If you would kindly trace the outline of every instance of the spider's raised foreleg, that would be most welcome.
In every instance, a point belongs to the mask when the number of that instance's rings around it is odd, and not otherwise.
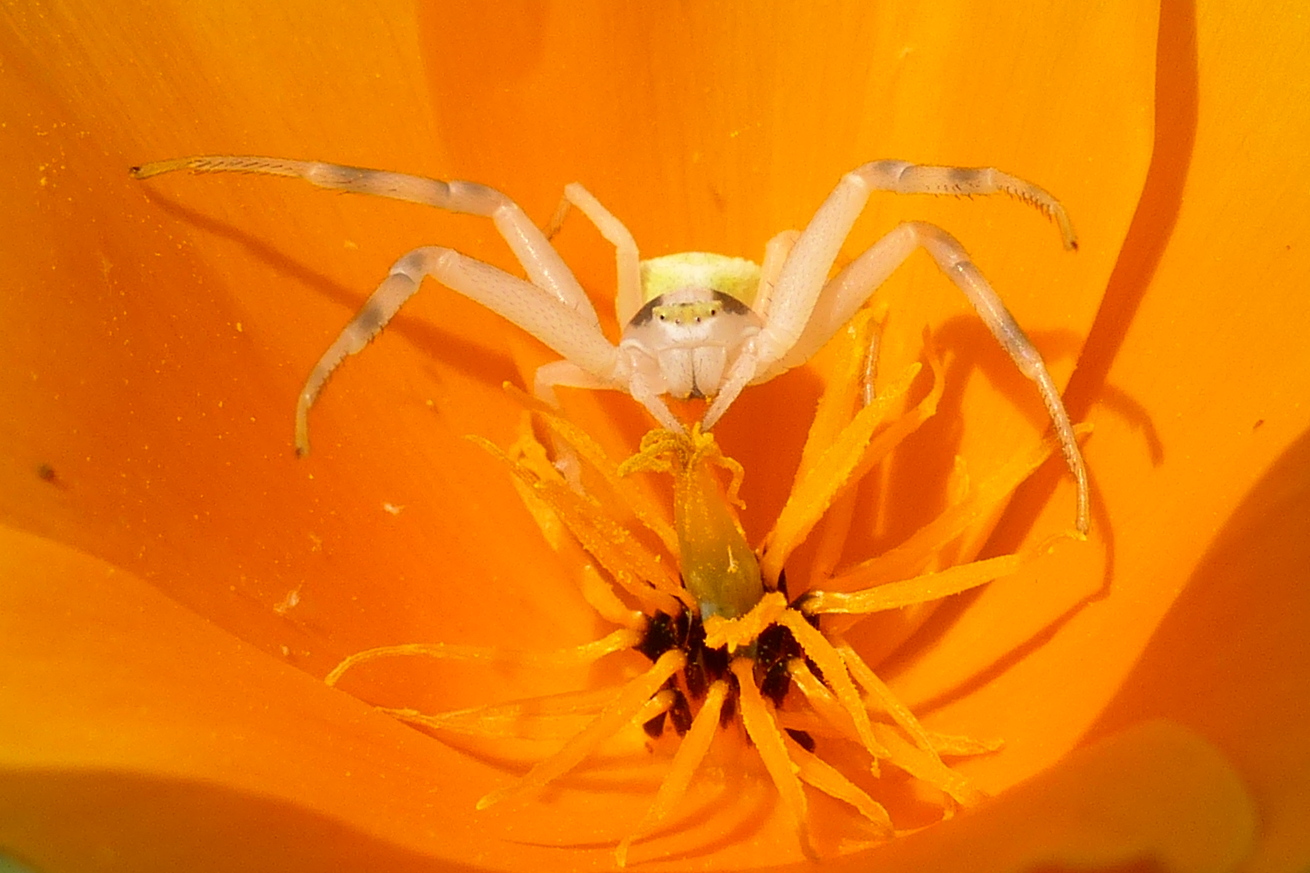
[[[547,238],[554,238],[571,208],[576,207],[588,218],[606,240],[615,247],[617,274],[615,305],[617,321],[621,328],[629,323],[643,303],[642,296],[639,253],[635,240],[626,226],[597,200],[585,187],[578,183],[571,183],[565,187],[563,197],[546,230]]]
[[[777,234],[766,244],[764,257],[761,264],[759,281],[754,298],[749,303],[757,313],[768,313],[773,293],[782,270],[800,234],[798,230],[787,230]]]
[[[943,229],[925,222],[909,222],[898,226],[834,277],[823,290],[795,346],[775,367],[786,369],[788,360],[805,361],[851,318],[877,288],[918,248],[923,248],[973,305],[978,315],[1021,372],[1037,385],[1078,488],[1076,525],[1085,534],[1089,526],[1089,489],[1086,469],[1066,410],[1041,356],[961,244]]]
[[[132,168],[133,178],[143,179],[174,171],[247,173],[298,178],[324,188],[406,201],[435,207],[449,211],[490,217],[533,283],[593,323],[598,324],[592,304],[571,272],[544,235],[514,201],[498,190],[476,183],[456,180],[446,181],[401,173],[326,163],[253,156],[198,156],[154,162]]]
[[[1040,356],[956,239],[933,225],[917,222],[905,223],[885,237],[828,283],[827,277],[844,242],[873,191],[966,195],[1004,193],[1027,202],[1051,217],[1059,227],[1066,248],[1076,248],[1076,237],[1063,206],[1042,188],[991,168],[959,168],[915,165],[899,161],[871,162],[845,175],[792,246],[766,308],[759,312],[765,323],[759,334],[751,339],[724,380],[724,389],[706,414],[707,423],[721,414],[745,384],[763,382],[808,360],[915,248],[924,247],[971,301],[986,324],[1025,375],[1037,384],[1078,485],[1077,528],[1085,533],[1089,525],[1088,482],[1084,464],[1065,408]]]
[[[447,248],[431,246],[413,250],[396,262],[390,273],[318,361],[302,389],[296,409],[295,444],[298,456],[308,452],[308,412],[325,382],[345,358],[362,350],[417,290],[425,275],[489,308],[546,344],[582,371],[601,382],[618,368],[619,350],[605,339],[595,322],[540,287]]]
[[[916,165],[901,161],[870,162],[845,175],[796,240],[780,273],[767,309],[756,309],[766,323],[754,346],[757,369],[750,381],[756,384],[804,362],[818,347],[807,348],[807,354],[796,348],[847,236],[874,191],[959,195],[1005,193],[1032,205],[1052,218],[1059,226],[1066,248],[1076,248],[1076,238],[1065,210],[1053,196],[1038,186],[991,168],[962,168]]]
[[[563,197],[546,230],[547,236],[554,237],[572,207],[576,207],[592,222],[604,238],[615,247],[617,275],[615,306],[617,321],[621,327],[629,323],[643,304],[639,252],[635,241],[627,227],[578,182],[565,186]],[[681,430],[685,427],[673,413],[658,391],[649,384],[641,367],[629,361],[621,370],[628,380],[626,386],[616,384],[611,380],[600,380],[568,361],[544,365],[536,374],[535,394],[558,407],[554,386],[590,388],[624,388],[655,417],[664,429]],[[777,240],[769,245],[775,247]]]
[[[853,171],[874,191],[885,191],[902,194],[969,195],[1005,194],[1033,206],[1055,222],[1061,234],[1064,247],[1071,250],[1078,247],[1077,237],[1066,211],[1060,202],[1046,190],[1032,183],[994,168],[976,168],[918,165],[902,161],[885,160],[868,163]]]

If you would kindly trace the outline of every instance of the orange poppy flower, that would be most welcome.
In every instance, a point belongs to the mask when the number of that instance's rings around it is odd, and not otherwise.
[[[1086,449],[1095,487],[1092,537],[957,602],[871,625],[860,650],[933,730],[1005,739],[1003,750],[959,765],[993,799],[947,822],[820,865],[833,870],[1124,868],[1295,870],[1310,859],[1310,764],[1306,763],[1310,536],[1310,367],[1300,349],[1310,321],[1297,280],[1310,274],[1305,142],[1310,141],[1310,23],[1294,9],[1110,6],[958,4],[649,7],[458,4],[342,11],[307,3],[115,9],[80,3],[7,8],[0,29],[5,343],[0,376],[0,686],[0,853],[35,870],[602,869],[650,797],[614,791],[602,776],[567,794],[568,832],[541,805],[477,812],[476,799],[506,779],[497,751],[457,749],[412,730],[320,680],[344,655],[381,644],[424,640],[550,650],[594,639],[598,624],[577,590],[577,559],[543,540],[502,466],[464,435],[509,444],[521,413],[500,383],[522,383],[548,352],[489,312],[434,285],[336,378],[314,412],[315,454],[298,462],[290,449],[293,401],[308,367],[400,252],[436,241],[510,267],[489,223],[265,178],[128,179],[133,163],[200,152],[297,156],[476,180],[499,187],[544,221],[566,181],[581,180],[631,227],[646,256],[697,249],[758,258],[769,235],[805,221],[842,172],[877,156],[1009,170],[1054,191],[1072,212],[1083,246],[1071,256],[1021,203],[884,197],[874,201],[845,251],[857,252],[903,217],[937,221],[962,239],[1046,356],[1076,418],[1096,425]],[[995,469],[1045,428],[1041,406],[929,264],[914,263],[888,282],[887,366],[916,358],[927,323],[954,357],[942,408],[883,484],[893,511],[845,545],[850,559],[890,546],[941,507],[957,455],[974,476]],[[715,433],[745,467],[746,532],[758,538],[783,503],[825,367],[823,361],[748,391]],[[668,869],[810,868],[769,824],[768,799],[696,795],[702,826],[664,835]],[[487,684],[579,686],[588,676],[523,677],[398,662],[372,674],[366,699],[430,711],[484,700]],[[997,554],[1068,526],[1072,489],[1052,464],[975,543]],[[618,458],[631,452],[649,422],[628,397],[567,393],[566,410]],[[612,254],[579,224],[558,240],[586,287],[611,294]]]

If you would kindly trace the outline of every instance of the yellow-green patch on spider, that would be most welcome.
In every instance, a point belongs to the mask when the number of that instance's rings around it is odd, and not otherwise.
[[[595,494],[582,492],[560,474],[525,422],[522,438],[508,453],[481,440],[512,469],[533,515],[557,517],[600,568],[581,574],[585,597],[616,630],[593,643],[561,652],[529,653],[423,644],[372,649],[347,658],[327,677],[330,684],[359,663],[402,654],[504,660],[542,667],[584,664],[634,649],[650,664],[616,687],[439,713],[388,710],[401,719],[436,733],[483,737],[559,737],[559,747],[520,778],[487,794],[478,807],[531,798],[561,780],[617,735],[643,731],[653,739],[671,731],[680,740],[646,813],[616,845],[615,861],[624,867],[636,846],[674,816],[715,744],[744,742],[754,749],[807,855],[817,855],[809,810],[812,791],[849,805],[859,824],[835,852],[893,837],[897,827],[868,784],[889,765],[939,791],[944,814],[983,795],[943,759],[992,751],[999,745],[929,732],[842,636],[845,626],[873,613],[950,596],[1015,572],[1052,545],[924,573],[934,550],[957,539],[964,526],[997,508],[1057,445],[1049,439],[969,491],[901,548],[841,570],[792,597],[781,568],[830,507],[934,412],[943,387],[940,368],[929,350],[927,370],[916,364],[865,403],[858,388],[873,328],[865,312],[847,334],[839,369],[820,402],[789,500],[757,551],[750,546],[733,512],[743,472],[701,428],[651,431],[635,456],[615,466],[589,437],[547,405],[520,394],[551,434],[597,474]],[[639,472],[673,477],[672,520],[634,481]],[[617,523],[611,510],[616,500],[631,512],[645,532]]]

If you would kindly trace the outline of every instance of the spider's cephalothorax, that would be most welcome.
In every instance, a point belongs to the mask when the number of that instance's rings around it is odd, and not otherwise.
[[[628,360],[626,364],[646,388],[681,399],[712,397],[749,342],[759,334],[763,321],[744,301],[755,294],[759,279],[759,267],[746,260],[702,253],[690,253],[645,261],[642,265],[642,286],[647,302],[637,311],[624,330],[619,347]]]
[[[448,248],[428,245],[405,254],[315,365],[302,390],[296,412],[295,444],[298,455],[308,452],[308,412],[330,375],[345,357],[363,349],[429,276],[502,315],[563,357],[538,369],[533,388],[538,397],[555,405],[555,386],[625,390],[669,430],[686,429],[662,397],[711,398],[700,423],[708,431],[748,385],[762,383],[809,360],[863,305],[888,276],[921,247],[963,293],[1022,373],[1037,385],[1078,485],[1077,529],[1085,533],[1089,526],[1088,483],[1083,460],[1060,396],[1042,358],[958,240],[939,227],[919,221],[903,222],[835,275],[829,276],[846,238],[873,191],[959,195],[1005,193],[1035,207],[1057,222],[1066,248],[1076,248],[1076,237],[1062,204],[1041,187],[991,168],[935,167],[888,160],[867,163],[844,175],[803,231],[783,231],[767,244],[762,264],[699,252],[641,261],[631,232],[579,184],[568,185],[549,232],[543,233],[508,196],[485,185],[330,164],[250,156],[205,156],[154,162],[131,170],[137,179],[174,171],[257,173],[301,178],[321,187],[398,199],[491,218],[526,272],[527,281]],[[572,205],[581,210],[617,250],[616,316],[625,329],[618,345],[604,335],[592,303],[549,240]]]

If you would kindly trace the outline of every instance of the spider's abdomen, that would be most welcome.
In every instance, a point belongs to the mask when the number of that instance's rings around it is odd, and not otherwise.
[[[640,263],[640,279],[643,302],[649,303],[655,299],[683,289],[698,288],[719,292],[749,306],[754,299],[760,280],[760,266],[746,259],[704,252],[686,252],[648,259]]]

